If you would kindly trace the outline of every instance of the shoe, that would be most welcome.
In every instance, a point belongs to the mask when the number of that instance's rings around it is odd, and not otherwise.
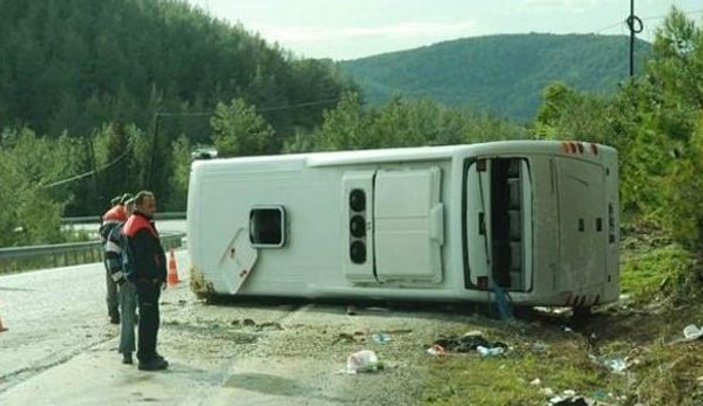
[[[158,354],[156,354],[155,359],[156,359],[165,364],[165,367],[167,367],[169,366],[169,362],[162,356]]]
[[[164,359],[155,357],[146,362],[140,361],[138,367],[139,370],[150,371],[165,370],[168,366],[168,362]]]
[[[125,364],[129,364],[129,365],[133,364],[133,362],[132,353],[124,353],[123,356],[122,363]]]

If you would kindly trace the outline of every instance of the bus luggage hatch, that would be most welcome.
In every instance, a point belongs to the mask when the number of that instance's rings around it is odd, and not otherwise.
[[[252,247],[249,240],[248,227],[240,227],[235,233],[231,241],[226,247],[217,267],[223,272],[219,273],[223,276],[223,282],[229,294],[236,294],[241,288],[244,283],[251,273],[258,257],[258,250]]]
[[[393,171],[379,170],[376,175],[374,196],[376,274],[379,281],[416,281],[437,283],[442,281],[441,266],[441,246],[443,242],[443,206],[440,200],[440,189],[441,173],[439,168],[435,167],[429,169]]]

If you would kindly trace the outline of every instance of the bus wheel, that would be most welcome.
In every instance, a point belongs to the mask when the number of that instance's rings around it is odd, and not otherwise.
[[[593,315],[592,311],[592,307],[575,307],[574,306],[573,311],[574,318],[581,319],[587,319],[591,317]]]
[[[534,311],[533,307],[529,306],[522,305],[518,305],[513,307],[513,314],[515,318],[524,320],[532,318],[534,315]]]

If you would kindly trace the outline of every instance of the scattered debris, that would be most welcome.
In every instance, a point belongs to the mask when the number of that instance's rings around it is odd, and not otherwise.
[[[433,344],[441,346],[445,351],[452,352],[467,352],[478,351],[483,355],[496,355],[504,353],[508,348],[507,344],[500,342],[491,343],[485,339],[480,331],[471,331],[461,336],[445,337],[436,340]]]
[[[506,347],[500,346],[489,348],[482,346],[478,346],[477,351],[484,357],[498,356],[504,353]]]
[[[568,318],[574,315],[573,308],[569,307],[557,307],[535,306],[533,310],[544,315],[549,316],[563,318]]]
[[[530,382],[530,385],[537,386],[541,385],[541,380],[538,378],[536,378]]]
[[[589,403],[583,396],[562,396],[558,395],[549,399],[549,405],[560,406],[588,406],[594,402]]]
[[[391,337],[388,334],[384,333],[376,333],[378,334],[373,334],[372,337],[373,341],[380,344],[385,344],[391,341]]]
[[[699,329],[696,325],[692,324],[686,326],[683,330],[684,339],[687,341],[692,341],[698,339],[702,336],[703,336],[703,328]]]
[[[626,357],[617,356],[597,357],[592,355],[588,355],[593,361],[606,367],[612,372],[620,374],[624,372],[629,366]]]
[[[350,355],[347,359],[346,372],[350,374],[354,374],[364,372],[375,372],[384,369],[383,363],[378,358],[377,354],[371,350],[361,350]]]
[[[356,307],[352,305],[348,305],[346,310],[346,314],[351,316],[356,315]]]
[[[264,322],[258,325],[253,319],[247,318],[242,320],[236,319],[229,323],[233,326],[241,328],[242,327],[253,327],[257,331],[280,331],[284,329],[279,323],[275,322]]]
[[[439,355],[443,355],[447,352],[446,351],[441,345],[435,344],[428,348],[427,352],[432,355],[439,356]]]
[[[341,333],[333,340],[332,345],[333,345],[341,341],[352,343],[365,342],[366,338],[364,336],[364,332],[357,331],[352,334],[346,333]]]
[[[597,401],[605,401],[608,397],[612,397],[613,395],[614,394],[605,391],[605,390],[600,389],[595,391],[594,390],[592,397]]]

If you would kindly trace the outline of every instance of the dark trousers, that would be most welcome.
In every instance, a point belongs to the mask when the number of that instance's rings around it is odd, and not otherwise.
[[[106,264],[106,300],[108,311],[108,317],[115,318],[119,317],[119,313],[118,308],[119,304],[118,297],[118,290],[117,285],[112,276],[111,272],[107,268]]]
[[[139,309],[138,330],[138,343],[137,358],[143,362],[148,362],[156,356],[156,346],[158,330],[160,322],[159,306],[160,288],[160,284],[155,284],[149,281],[138,281],[135,283],[137,292],[137,300]]]

